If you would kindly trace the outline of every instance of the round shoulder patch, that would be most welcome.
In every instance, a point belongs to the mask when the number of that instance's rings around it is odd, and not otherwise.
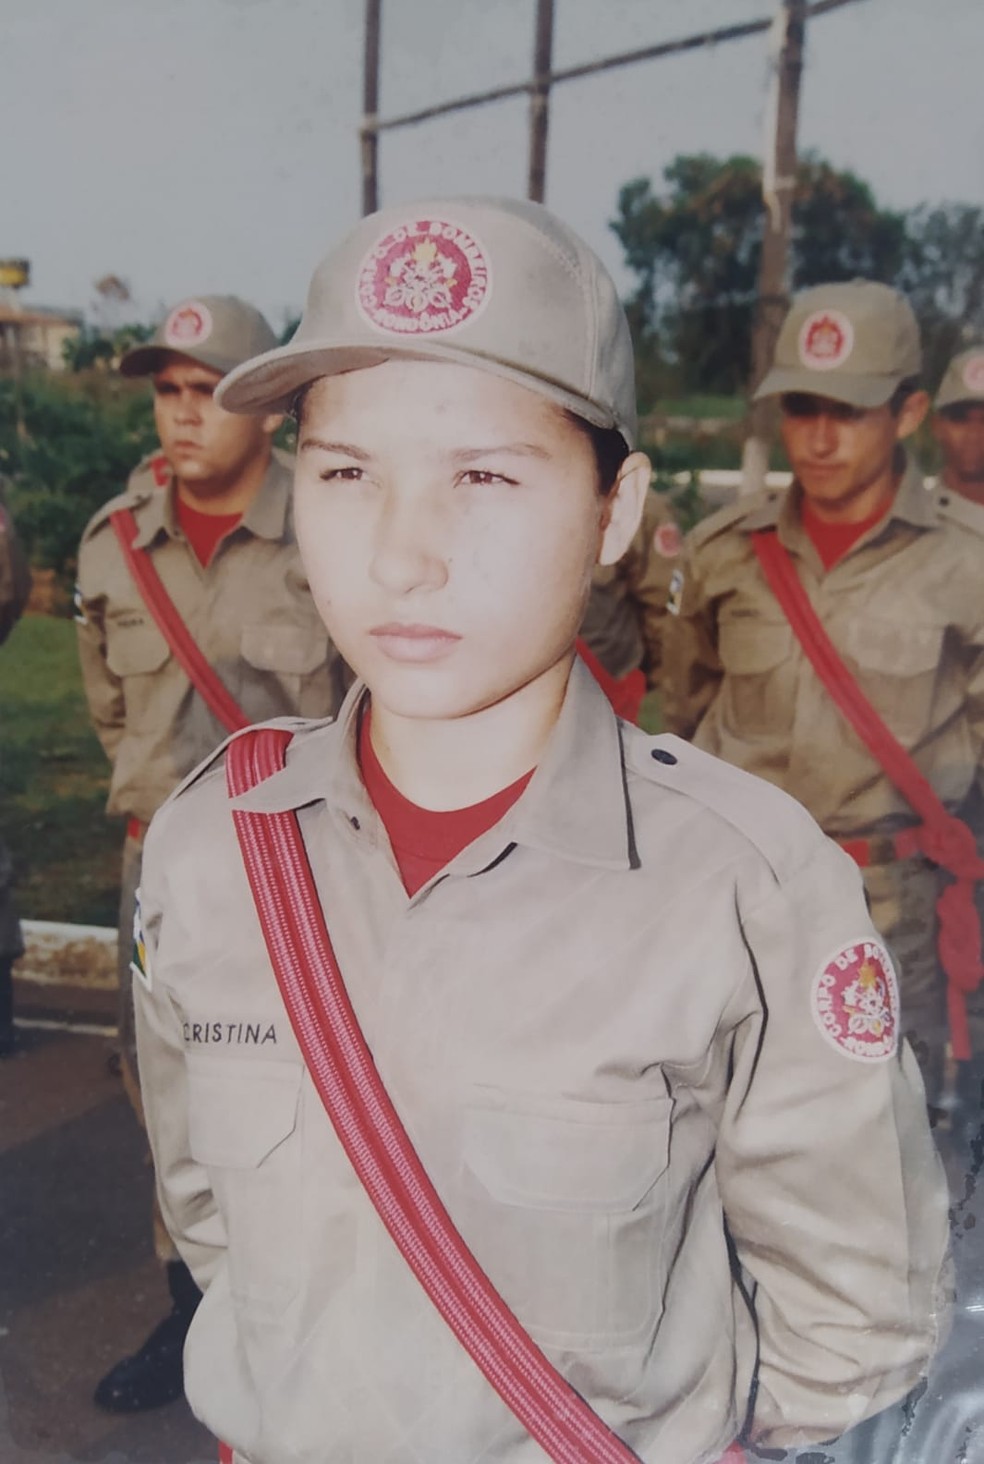
[[[814,1020],[826,1040],[852,1058],[863,1061],[877,1061],[893,1056],[897,1046],[899,1006],[897,978],[888,952],[879,941],[864,939],[844,946],[828,958],[817,973],[812,985],[811,1004]]]
[[[840,366],[850,355],[854,342],[854,329],[849,319],[842,311],[827,309],[814,312],[808,316],[801,327],[798,339],[798,348],[800,360],[805,367],[816,370],[829,370]]]
[[[681,552],[683,541],[679,526],[672,522],[666,522],[657,526],[652,536],[652,548],[657,555],[666,558],[676,558]]]
[[[964,384],[967,389],[975,394],[984,396],[984,353],[970,357],[964,366],[962,374]]]
[[[383,235],[366,254],[358,270],[356,290],[359,310],[368,323],[378,330],[393,335],[427,335],[450,331],[477,316],[487,305],[493,283],[487,252],[471,233],[445,219],[412,219]]]
[[[177,349],[202,343],[211,335],[213,327],[211,312],[203,302],[191,300],[175,307],[168,316],[163,331],[165,343]]]

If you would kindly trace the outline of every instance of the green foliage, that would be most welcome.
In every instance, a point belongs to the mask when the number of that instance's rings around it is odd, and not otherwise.
[[[645,409],[663,394],[692,391],[742,392],[749,375],[752,333],[764,220],[759,163],[741,154],[722,160],[706,154],[678,156],[663,172],[663,189],[657,193],[648,179],[633,179],[619,191],[617,217],[610,222],[637,283],[627,305],[637,351],[641,405]],[[868,185],[855,175],[808,155],[799,165],[793,209],[792,278],[795,288],[858,275],[894,282],[912,254],[905,216],[879,208]]]
[[[72,623],[41,616],[25,616],[0,651],[4,692],[2,747],[0,751],[0,827],[15,859],[18,908],[22,917],[115,925],[122,828],[104,817],[109,767],[89,722],[82,687]]]
[[[156,443],[150,399],[144,386],[94,372],[74,377],[36,375],[26,378],[19,395],[12,381],[0,381],[0,470],[10,482],[9,503],[33,564],[55,568],[62,577],[73,574],[78,540],[89,517],[104,501],[121,491],[138,459]]]

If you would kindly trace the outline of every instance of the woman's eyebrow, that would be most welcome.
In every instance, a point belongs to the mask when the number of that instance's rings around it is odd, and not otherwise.
[[[354,445],[342,442],[328,440],[312,434],[305,434],[300,443],[298,450],[303,451],[309,448],[351,457],[363,462],[368,461],[370,456],[366,451]]]
[[[545,459],[550,455],[542,448],[535,444],[522,442],[497,444],[485,447],[469,448],[454,451],[451,455],[452,459],[458,462],[467,463],[491,456],[507,455]]]

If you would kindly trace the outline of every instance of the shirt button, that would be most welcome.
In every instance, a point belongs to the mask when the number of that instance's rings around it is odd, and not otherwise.
[[[350,824],[354,831],[359,831],[361,826],[358,817],[353,815],[349,817]]]
[[[677,764],[678,760],[676,756],[667,750],[659,748],[655,748],[651,750],[651,757],[659,763],[670,766]]]

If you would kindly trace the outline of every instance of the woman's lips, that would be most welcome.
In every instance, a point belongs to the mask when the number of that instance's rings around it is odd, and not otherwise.
[[[424,624],[408,624],[396,622],[373,627],[370,634],[387,657],[397,661],[421,663],[440,659],[449,654],[460,640],[460,636],[443,628]]]

